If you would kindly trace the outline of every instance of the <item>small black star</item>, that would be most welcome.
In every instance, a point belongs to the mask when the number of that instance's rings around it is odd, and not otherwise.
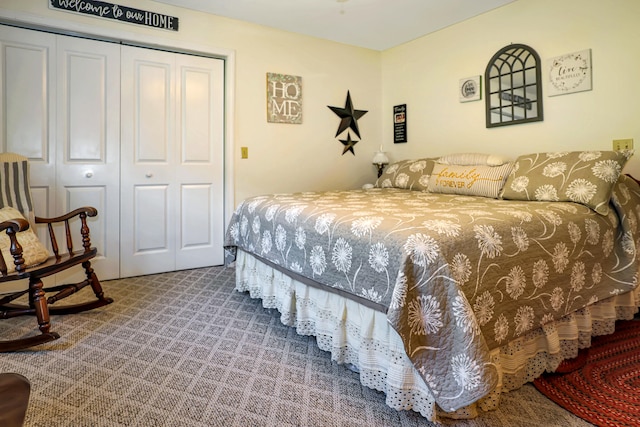
[[[348,92],[344,108],[328,106],[333,112],[341,118],[341,121],[337,132],[336,137],[346,129],[351,129],[359,139],[360,137],[357,120],[369,111],[362,110],[354,110],[349,91]]]
[[[355,157],[355,153],[353,148],[359,141],[355,140],[351,140],[351,137],[349,132],[346,140],[338,140],[346,147],[344,147],[342,155],[343,155],[348,151],[350,151]]]

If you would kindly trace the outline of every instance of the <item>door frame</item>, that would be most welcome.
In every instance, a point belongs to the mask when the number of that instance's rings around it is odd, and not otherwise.
[[[220,48],[214,46],[139,34],[131,32],[99,27],[61,19],[53,19],[27,13],[13,11],[0,7],[0,23],[29,29],[70,36],[75,36],[104,41],[125,44],[139,47],[220,59],[224,60],[224,144],[223,166],[224,170],[223,198],[224,202],[223,214],[225,230],[228,225],[234,209],[234,152],[235,94],[233,89],[235,85],[235,51],[231,49]]]

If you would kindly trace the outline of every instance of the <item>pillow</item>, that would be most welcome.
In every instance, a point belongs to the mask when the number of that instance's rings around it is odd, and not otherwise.
[[[374,186],[384,188],[397,188],[414,190],[419,191],[426,191],[431,173],[435,162],[433,158],[425,158],[421,159],[416,159],[399,161],[389,165],[378,179]]]
[[[428,187],[428,192],[480,196],[492,198],[497,198],[514,164],[510,163],[499,166],[471,165],[467,166],[457,165],[449,165],[436,163],[432,172]]]
[[[47,260],[49,253],[45,246],[39,240],[31,228],[17,233],[17,239],[23,249],[23,256],[25,263],[25,267],[30,267],[41,263]],[[13,257],[10,252],[10,241],[9,237],[4,230],[0,234],[0,250],[7,266],[7,272],[11,273],[15,272],[15,266]],[[5,207],[0,210],[0,222],[12,219],[25,217],[18,211],[11,207]]]
[[[458,153],[454,154],[451,154],[440,157],[436,162],[449,165],[476,165],[499,166],[510,162],[509,158],[503,156],[477,153]]]
[[[537,153],[520,156],[516,161],[514,168],[505,185],[501,195],[503,199],[517,200],[570,201],[586,205],[599,214],[607,215],[609,211],[609,203],[613,187],[620,175],[626,163],[634,152],[627,150],[623,151],[584,151]]]

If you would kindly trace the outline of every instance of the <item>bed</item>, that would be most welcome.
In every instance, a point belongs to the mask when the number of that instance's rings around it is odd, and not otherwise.
[[[372,189],[263,195],[247,199],[237,206],[224,239],[228,264],[235,263],[237,290],[261,299],[265,307],[279,310],[282,323],[295,327],[299,334],[314,335],[320,348],[331,352],[332,359],[359,372],[362,384],[385,393],[387,405],[399,410],[414,410],[433,422],[441,417],[472,418],[499,405],[501,393],[516,389],[547,371],[555,371],[563,360],[576,357],[579,349],[590,347],[590,337],[613,332],[616,320],[633,318],[639,306],[637,249],[640,188],[635,180],[621,173],[632,152],[588,151],[527,154],[510,161],[499,156],[471,153],[401,161],[389,166]]]

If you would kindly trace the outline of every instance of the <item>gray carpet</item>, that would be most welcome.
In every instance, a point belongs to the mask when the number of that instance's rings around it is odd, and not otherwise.
[[[115,304],[92,311],[69,316],[52,316],[52,329],[61,335],[60,339],[34,350],[0,354],[0,372],[15,372],[25,375],[32,382],[32,392],[25,426],[172,426],[368,426],[433,426],[414,411],[397,411],[385,406],[383,394],[360,385],[357,374],[331,361],[329,354],[318,349],[313,337],[298,336],[293,329],[282,325],[276,311],[263,309],[260,302],[234,290],[234,271],[223,267],[213,267],[103,282],[105,293],[115,299]],[[590,426],[541,395],[534,387],[528,385],[505,396],[501,408],[472,421],[450,422],[444,424],[466,426]],[[24,317],[0,321],[0,338],[16,337],[34,333],[35,319]]]

